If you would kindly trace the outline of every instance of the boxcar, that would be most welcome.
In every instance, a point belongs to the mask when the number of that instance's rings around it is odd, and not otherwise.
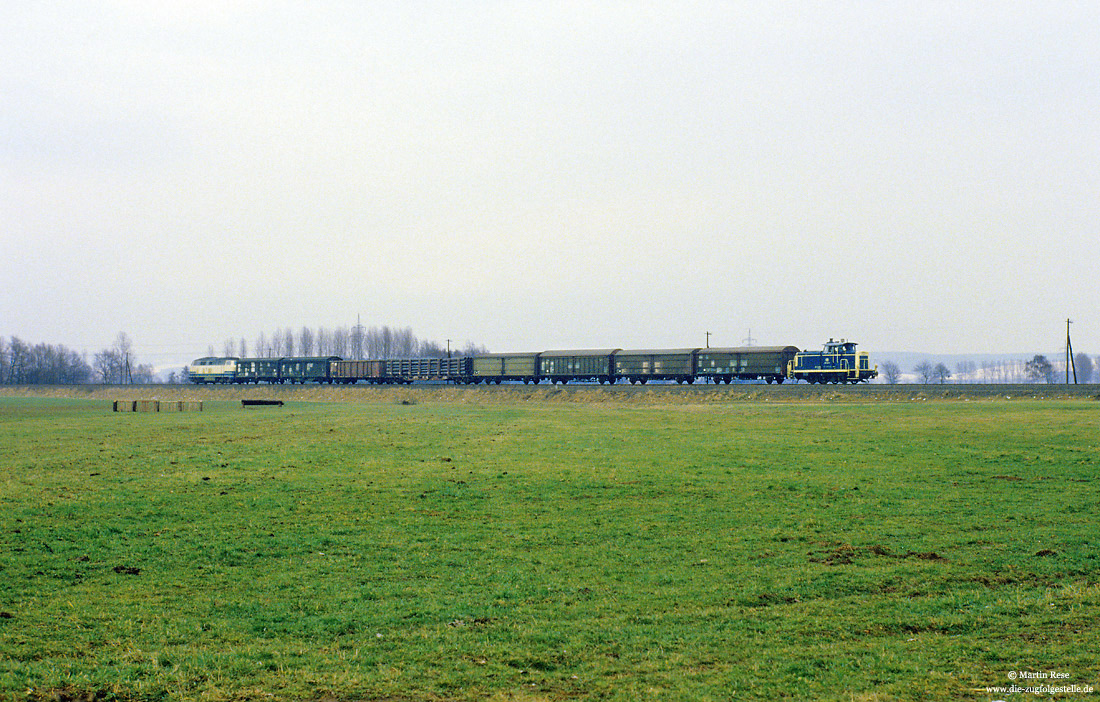
[[[539,353],[517,353],[511,354],[501,353],[476,356],[471,359],[471,382],[478,383],[500,383],[506,380],[538,383],[539,378]]]
[[[381,360],[335,360],[330,365],[330,372],[334,382],[349,384],[362,380],[373,383],[387,382],[385,374],[385,362]]]
[[[695,381],[695,355],[698,349],[649,350],[620,350],[614,354],[615,375],[619,378],[629,379],[631,383],[645,383],[650,380],[673,380],[690,383]]]
[[[794,345],[780,347],[744,347],[699,349],[696,355],[696,372],[698,377],[726,383],[736,380],[764,379],[769,383],[775,382],[782,383],[787,376],[789,364],[794,360],[799,351]]]
[[[241,358],[238,363],[237,383],[256,383],[263,382],[274,383],[279,382],[279,364],[281,359],[275,358]]]
[[[342,360],[337,356],[328,356],[324,357],[311,357],[281,358],[279,364],[279,382],[301,383],[312,382],[332,382],[331,371],[331,362]]]
[[[593,350],[556,350],[543,352],[539,356],[539,377],[548,379],[552,382],[566,383],[572,380],[596,380],[601,383],[614,382],[614,354],[620,349],[597,349]]]

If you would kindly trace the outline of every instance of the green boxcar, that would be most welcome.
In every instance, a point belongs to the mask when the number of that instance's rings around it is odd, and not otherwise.
[[[281,359],[277,358],[243,358],[238,361],[237,383],[254,383],[265,382],[272,383],[279,382],[279,366]]]
[[[498,384],[504,380],[530,382],[538,382],[539,353],[525,353],[505,354],[501,353],[476,356],[471,359],[471,380],[475,383],[489,383],[494,382]]]
[[[700,349],[696,354],[697,362],[696,375],[702,378],[709,378],[716,382],[728,383],[734,380],[764,379],[768,382],[782,382],[786,379],[789,365],[800,349],[791,345],[784,347],[745,347]]]
[[[301,383],[314,382],[331,382],[331,362],[342,360],[337,356],[327,356],[325,357],[308,357],[284,358],[280,360],[279,369],[279,382]]]
[[[594,350],[558,350],[542,352],[539,357],[539,377],[563,383],[573,380],[597,380],[602,383],[614,381],[614,354],[620,349],[596,349]]]
[[[642,350],[620,350],[614,356],[616,377],[627,379],[632,383],[645,383],[650,380],[675,380],[679,382],[695,382],[695,354],[698,349],[686,349]]]

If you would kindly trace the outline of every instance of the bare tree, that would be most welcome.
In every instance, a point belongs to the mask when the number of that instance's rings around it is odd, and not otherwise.
[[[122,382],[121,377],[121,360],[116,350],[112,349],[104,349],[95,355],[93,362],[94,368],[102,383],[107,384],[118,384]]]
[[[5,382],[11,384],[20,384],[23,370],[26,363],[27,347],[19,338],[12,336],[8,352],[8,368]]]
[[[266,337],[263,331],[260,331],[255,342],[255,352],[257,357],[270,357],[270,349],[267,342]]]
[[[425,358],[445,358],[448,350],[437,342],[428,341],[424,341],[419,343],[419,350],[417,356]]]
[[[478,345],[471,341],[467,341],[462,349],[462,355],[464,356],[473,357],[489,353],[488,348],[483,345]]]
[[[239,340],[238,351],[238,356],[243,358],[248,356],[248,348],[246,339],[242,336]]]
[[[276,358],[284,356],[284,338],[281,329],[277,329],[272,335],[269,345],[269,357]]]
[[[349,339],[350,347],[350,351],[354,358],[359,359],[364,358],[365,347],[364,346],[365,339],[364,338],[363,328],[361,324],[357,324],[351,331]]]
[[[914,371],[920,379],[920,382],[926,384],[930,383],[934,377],[935,369],[933,365],[928,361],[923,361],[914,367]]]
[[[951,372],[946,365],[942,363],[938,363],[933,369],[933,379],[940,384],[946,384],[947,379],[951,377]]]
[[[156,382],[155,371],[151,364],[139,364],[133,369],[130,380],[133,384],[151,384]]]
[[[356,354],[351,350],[349,330],[345,327],[339,327],[332,331],[332,339],[330,348],[333,355],[344,357],[348,356],[349,352],[353,354],[353,358],[362,358],[362,356]]]
[[[120,331],[116,337],[115,348],[118,355],[121,366],[121,375],[120,382],[132,382],[132,366],[131,362],[132,348],[132,341],[125,333]]]
[[[888,384],[898,384],[900,381],[901,371],[898,365],[891,361],[886,361],[881,365],[883,379]]]
[[[1028,378],[1034,382],[1044,381],[1050,384],[1054,382],[1054,367],[1044,355],[1035,355],[1032,359],[1026,363],[1025,368]]]
[[[960,382],[966,379],[972,382],[977,371],[977,367],[975,362],[966,360],[956,363],[956,380]]]
[[[1092,360],[1086,353],[1075,354],[1074,358],[1078,382],[1084,384],[1090,383],[1092,379],[1094,371],[1094,364]]]
[[[314,337],[312,332],[309,327],[303,326],[299,333],[299,351],[302,356],[312,356],[314,353]]]
[[[413,332],[410,326],[402,329],[393,329],[391,333],[391,355],[398,357],[412,357],[416,356],[419,345]]]

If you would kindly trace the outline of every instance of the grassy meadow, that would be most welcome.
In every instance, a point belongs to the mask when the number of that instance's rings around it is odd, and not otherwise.
[[[207,402],[203,413],[114,414],[105,401],[0,397],[0,699],[239,700],[961,700],[1014,699],[985,687],[1038,684],[1009,678],[1019,670],[1065,674],[1043,683],[1100,687],[1100,403],[1093,400],[683,404],[382,402],[290,403],[286,407],[243,410],[237,402]]]

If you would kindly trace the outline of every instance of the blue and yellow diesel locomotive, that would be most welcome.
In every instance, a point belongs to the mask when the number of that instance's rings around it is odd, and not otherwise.
[[[877,376],[877,366],[871,367],[868,352],[857,352],[856,343],[845,340],[837,341],[830,339],[819,352],[804,351],[797,354],[788,370],[788,377],[797,380],[801,379],[813,383],[856,383],[872,379]]]

